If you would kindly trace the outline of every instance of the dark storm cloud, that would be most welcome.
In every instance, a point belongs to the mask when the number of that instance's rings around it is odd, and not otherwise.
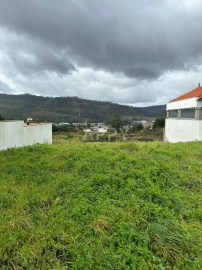
[[[104,0],[100,1],[92,0],[59,0],[55,1],[45,0],[0,0],[0,79],[2,74],[4,81],[13,88],[27,88],[34,93],[36,86],[39,92],[48,89],[46,94],[53,94],[56,88],[59,95],[74,94],[85,98],[106,99],[121,102],[138,102],[157,101],[162,93],[159,89],[169,89],[172,81],[186,78],[185,74],[191,74],[194,79],[198,78],[196,74],[191,72],[202,64],[201,16],[202,6],[201,0],[183,0],[179,1],[169,0]],[[161,83],[166,79],[165,74],[169,75],[166,83]],[[181,87],[177,82],[173,87]],[[1,31],[3,35],[3,40],[1,45]]]
[[[120,0],[116,1],[106,0],[101,1],[87,0],[80,1],[66,0],[53,1],[45,0],[31,0],[27,1],[23,0],[14,1],[10,0],[1,0],[0,17],[0,24],[11,31],[26,35],[37,42],[40,40],[49,48],[50,52],[57,50],[58,54],[48,55],[44,52],[40,56],[40,52],[35,51],[36,59],[36,63],[24,63],[37,68],[55,70],[64,73],[74,68],[72,63],[64,61],[70,55],[77,64],[81,66],[90,66],[96,68],[125,73],[128,77],[147,78],[153,78],[157,77],[165,71],[175,68],[175,69],[182,68],[185,63],[202,52],[202,43],[200,25],[199,14],[192,14],[188,13],[182,8],[172,10],[169,4],[172,1]]]
[[[156,70],[148,69],[150,68],[140,67],[136,67],[138,68],[133,68],[125,69],[125,73],[128,77],[141,79],[148,78],[153,78],[158,76],[158,72]]]
[[[30,72],[39,73],[37,72],[46,71],[53,71],[63,74],[67,74],[71,71],[75,70],[75,68],[73,64],[68,59],[66,55],[62,53],[58,53],[53,50],[48,50],[50,51],[44,50],[43,51],[25,50],[19,49],[17,53],[12,51],[10,53],[10,57],[12,60],[20,70],[22,73],[26,74],[30,74]]]

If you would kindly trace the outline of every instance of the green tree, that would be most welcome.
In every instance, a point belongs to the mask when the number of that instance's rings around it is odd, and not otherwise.
[[[116,113],[114,113],[111,118],[111,121],[110,122],[112,127],[116,129],[118,133],[119,131],[120,133],[120,129],[122,126],[122,121],[120,115]]]
[[[4,120],[4,119],[0,113],[0,121],[3,120]]]
[[[127,133],[130,134],[134,133],[138,131],[140,131],[144,129],[144,125],[143,127],[142,123],[136,123],[131,127],[130,127]]]
[[[165,126],[165,118],[156,118],[156,119],[153,126],[154,130],[156,128],[164,128]]]

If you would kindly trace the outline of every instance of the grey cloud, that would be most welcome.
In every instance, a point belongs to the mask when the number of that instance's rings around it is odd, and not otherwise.
[[[4,93],[11,94],[15,92],[13,89],[12,89],[6,84],[0,80],[0,93]]]
[[[36,73],[43,72],[41,71],[47,72],[51,71],[63,74],[67,74],[74,70],[75,70],[75,68],[73,64],[67,59],[65,55],[61,54],[54,54],[54,52],[50,53],[44,53],[41,57],[38,52],[35,54],[27,54],[23,52],[24,53],[12,54],[11,58],[22,72],[26,74],[31,72],[35,73],[31,75],[33,75]]]
[[[58,52],[66,50],[78,65],[103,69],[111,71],[122,72],[131,77],[144,78],[154,78],[159,76],[164,72],[173,68],[183,68],[184,64],[192,58],[202,54],[202,44],[199,15],[188,15],[180,10],[174,9],[172,11],[168,1],[124,0],[112,1],[108,0],[100,1],[89,0],[77,1],[70,0],[66,1],[62,0],[56,2],[45,0],[38,1],[32,0],[28,1],[20,0],[16,1],[8,0],[2,1],[0,12],[0,21],[1,25],[11,30],[26,35],[30,38],[40,39],[48,46],[53,46]],[[63,72],[68,70],[69,65],[62,64],[59,58],[55,56],[47,58],[45,53],[39,62],[42,68],[49,64],[50,69],[54,69],[54,63],[56,70]]]
[[[38,73],[45,71],[51,71],[63,74],[67,74],[71,72],[76,69],[71,59],[69,59],[68,55],[65,50],[58,50],[54,46],[48,45],[41,41],[40,43],[38,39],[28,39],[27,37],[23,36],[18,37],[18,35],[14,34],[6,36],[5,31],[3,32],[6,37],[4,43],[1,47],[4,52],[10,59],[17,68],[24,74],[32,72],[31,74]]]
[[[137,99],[141,102],[156,99],[159,93],[156,89],[150,93],[144,81],[151,82],[156,81],[168,72],[193,69],[197,65],[201,65],[202,53],[201,24],[201,17],[202,5],[198,4],[197,9],[194,0],[192,5],[186,0],[178,2],[171,0],[104,0],[100,1],[90,0],[59,0],[55,1],[43,0],[20,0],[16,1],[10,0],[0,0],[0,28],[4,30],[7,35],[7,41],[4,50],[9,56],[19,73],[23,73],[27,79],[32,75],[41,76],[47,72],[54,72],[64,77],[81,68],[89,68],[93,70],[100,70],[114,74],[113,82],[120,74],[126,77],[131,85],[132,78],[137,86],[132,87],[130,91],[122,85],[119,89],[119,94],[115,93],[107,87],[102,87],[102,80],[99,87],[95,89],[95,97],[101,97],[105,95],[110,100],[120,100],[129,101]],[[83,84],[81,75],[80,85],[75,90],[75,83],[69,86],[69,90],[67,84],[63,89],[62,95],[65,91],[72,91],[83,97],[88,86]],[[143,90],[141,81],[148,94],[144,97],[140,94]],[[13,41],[11,35],[15,36]]]
[[[155,70],[150,69],[143,67],[139,67],[137,68],[132,68],[126,69],[124,73],[126,74],[126,76],[133,78],[143,79],[146,78],[153,78],[158,76],[158,72]]]

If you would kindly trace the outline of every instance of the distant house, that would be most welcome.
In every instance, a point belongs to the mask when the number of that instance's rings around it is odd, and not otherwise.
[[[38,123],[32,123],[28,120],[26,124],[22,121],[0,121],[0,150],[4,150],[9,148],[26,146],[31,145],[38,143],[43,144],[52,144],[52,124]]]
[[[171,100],[167,105],[167,116],[165,126],[164,141],[173,142],[173,143],[178,142],[198,141],[202,141],[202,88],[199,83],[197,88],[180,96],[176,98]]]

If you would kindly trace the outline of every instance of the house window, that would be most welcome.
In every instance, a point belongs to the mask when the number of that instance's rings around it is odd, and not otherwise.
[[[195,109],[182,109],[181,112],[181,118],[195,119]]]
[[[178,110],[171,110],[169,111],[168,112],[168,118],[178,118]]]

